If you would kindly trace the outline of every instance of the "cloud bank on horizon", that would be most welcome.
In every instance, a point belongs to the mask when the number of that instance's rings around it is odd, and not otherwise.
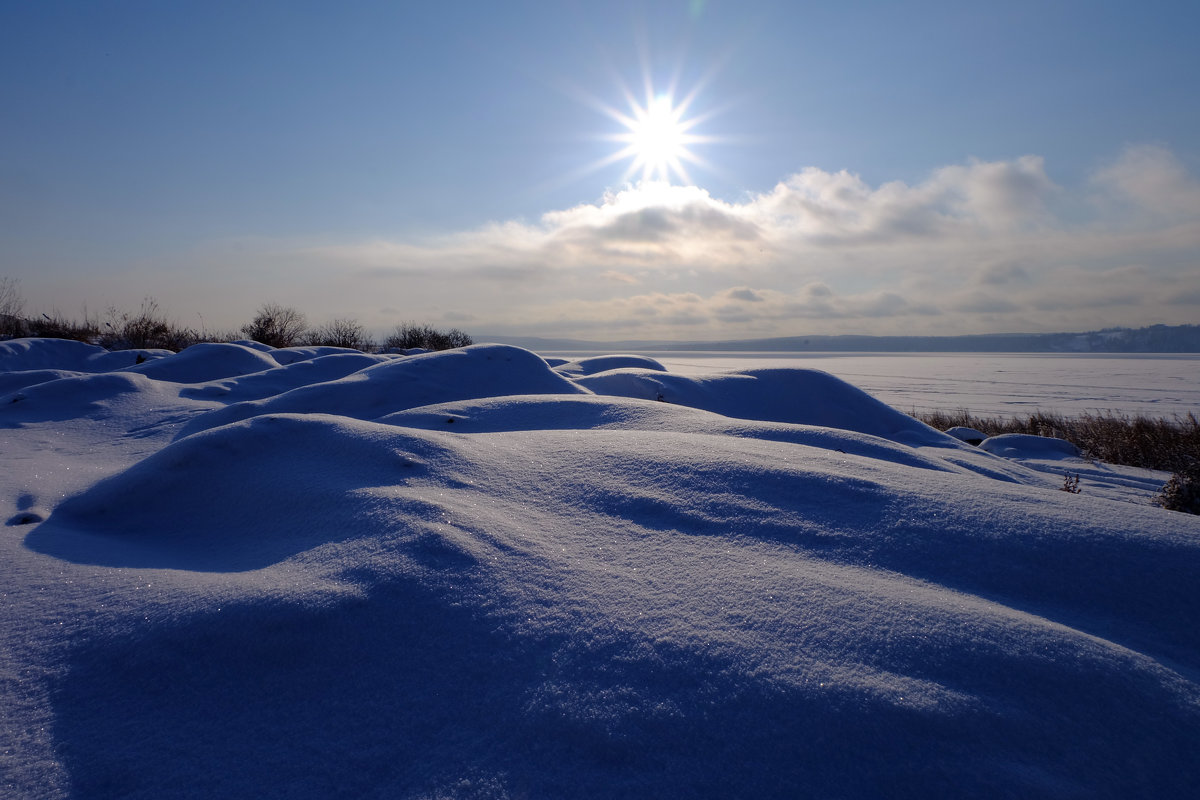
[[[609,192],[597,201],[545,213],[536,221],[510,220],[426,241],[400,239],[308,245],[276,255],[350,279],[364,296],[417,290],[434,306],[458,311],[446,319],[496,333],[556,336],[705,339],[817,333],[939,333],[1066,329],[1194,321],[1200,310],[1200,184],[1165,147],[1132,146],[1095,172],[1086,186],[1070,190],[1054,184],[1039,156],[944,166],[914,186],[897,181],[872,186],[852,172],[805,168],[767,190],[730,203],[698,187],[647,181]]]

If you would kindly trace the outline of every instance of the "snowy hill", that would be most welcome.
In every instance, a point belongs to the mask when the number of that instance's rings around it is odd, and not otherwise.
[[[495,344],[414,356],[367,356],[344,351],[228,344],[128,357],[65,341],[0,342],[0,487],[4,613],[0,620],[0,787],[6,797],[752,798],[831,797],[1192,798],[1200,737],[1200,518],[1153,508],[1147,498],[1167,476],[1086,462],[1059,441],[1008,437],[975,447],[921,424],[827,373],[793,369],[678,376],[646,357],[617,356],[554,364],[516,347]],[[1066,473],[1080,475],[1081,494],[1059,491]]]

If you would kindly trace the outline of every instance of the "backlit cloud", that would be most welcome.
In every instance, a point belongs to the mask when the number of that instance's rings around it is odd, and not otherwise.
[[[1086,184],[1069,190],[1051,180],[1041,157],[943,166],[917,184],[891,182],[873,186],[854,173],[806,168],[762,192],[724,201],[697,187],[646,183],[607,193],[596,201],[546,213],[536,220],[509,220],[435,238],[296,246],[273,255],[314,293],[316,308],[337,296],[348,312],[381,329],[396,321],[388,309],[404,308],[404,318],[465,319],[479,332],[602,338],[719,338],[828,333],[927,333],[1083,329],[1120,325],[1193,322],[1200,314],[1200,184],[1168,150],[1138,146],[1100,167]]]

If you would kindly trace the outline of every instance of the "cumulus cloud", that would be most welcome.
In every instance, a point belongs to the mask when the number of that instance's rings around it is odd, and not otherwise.
[[[874,189],[850,172],[829,173],[810,167],[778,184],[773,191],[755,198],[751,203],[752,215],[783,237],[823,244],[862,244],[977,235],[995,231],[1008,231],[1040,223],[1046,200],[1057,188],[1045,174],[1042,158],[1026,156],[1011,162],[973,162],[968,165],[939,168],[928,180],[915,186],[893,181]]]
[[[958,239],[998,231],[1005,232],[1040,223],[1044,197],[1055,190],[1038,158],[1025,157],[1010,163],[975,163],[939,169],[927,182],[911,187],[895,181],[873,189],[860,178],[846,172],[828,173],[811,167],[779,184],[772,190],[737,203],[718,200],[702,189],[647,182],[602,196],[601,201],[545,213],[536,223],[508,221],[422,243],[379,241],[324,249],[323,256],[357,261],[383,271],[418,272],[429,269],[460,269],[499,279],[522,279],[550,269],[603,268],[607,275],[629,275],[629,268],[721,270],[734,266],[772,264],[796,254],[798,249]]]
[[[761,294],[747,287],[737,287],[726,290],[725,294],[729,299],[738,301],[754,303],[759,302],[763,302],[764,299]]]
[[[1200,185],[1175,156],[1161,147],[1135,147],[1099,168],[1087,185],[1069,189],[1055,184],[1039,156],[944,166],[916,184],[890,182],[873,186],[852,172],[805,168],[768,190],[732,201],[716,198],[700,187],[647,182],[607,193],[594,202],[547,212],[534,221],[511,220],[426,240],[377,241],[306,248],[297,258],[341,274],[358,273],[364,296],[401,290],[429,308],[469,314],[481,329],[614,338],[644,335],[684,338],[775,335],[831,332],[946,333],[1193,321],[1199,308],[1193,287],[1200,283]]]
[[[1106,204],[1120,203],[1121,210],[1142,215],[1152,215],[1171,220],[1189,220],[1195,222],[1200,216],[1200,184],[1172,152],[1163,147],[1147,145],[1129,148],[1119,157],[1096,172],[1093,178],[1094,185],[1099,191],[1099,203]]]

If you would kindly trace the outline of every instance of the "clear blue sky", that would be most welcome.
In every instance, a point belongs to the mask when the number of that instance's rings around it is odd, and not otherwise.
[[[71,2],[0,4],[0,275],[18,278],[30,311],[132,307],[152,295],[183,323],[236,326],[266,300],[297,305],[314,321],[352,315],[379,330],[406,319],[455,324],[472,331],[609,338],[705,338],[851,332],[959,332],[1066,329],[1200,321],[1200,4],[1179,2],[721,2]],[[626,160],[594,166],[623,146],[611,139],[627,129],[603,109],[629,114],[625,88],[644,104],[646,81],[676,102],[696,91],[683,115],[701,141],[688,147],[704,162],[651,185]]]

